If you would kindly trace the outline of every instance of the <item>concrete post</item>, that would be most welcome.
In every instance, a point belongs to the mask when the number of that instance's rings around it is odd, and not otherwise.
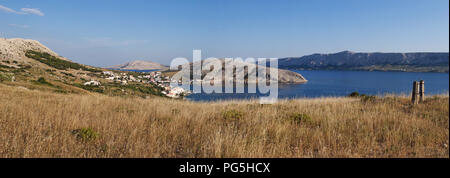
[[[419,89],[419,83],[416,81],[414,81],[413,84],[412,98],[412,102],[413,104],[417,104],[418,102],[418,98],[419,92],[418,87]]]
[[[419,102],[422,103],[424,101],[425,97],[425,91],[424,84],[424,80],[421,80],[419,83]]]

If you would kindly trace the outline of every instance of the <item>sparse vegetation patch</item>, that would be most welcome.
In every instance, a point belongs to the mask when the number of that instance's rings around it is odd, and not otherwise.
[[[228,110],[223,112],[222,115],[223,119],[227,121],[237,121],[243,118],[244,117],[244,113],[240,111],[234,109],[232,110]]]
[[[41,77],[39,78],[37,78],[39,79],[35,81],[35,83],[44,85],[53,86],[54,86],[54,85],[48,82],[45,78]]]
[[[288,118],[288,120],[292,122],[292,123],[299,124],[306,123],[310,123],[312,122],[312,118],[308,115],[304,113],[291,113]]]
[[[71,69],[88,71],[93,72],[101,72],[101,70],[85,67],[87,66],[82,65],[72,62],[60,59],[56,57],[44,52],[44,53],[33,51],[27,51],[25,55],[29,58],[34,59],[49,66],[60,70],[64,70]]]
[[[72,134],[76,136],[76,138],[82,141],[91,141],[97,139],[97,138],[99,134],[96,132],[91,128],[80,128],[82,129],[77,129],[72,131]]]

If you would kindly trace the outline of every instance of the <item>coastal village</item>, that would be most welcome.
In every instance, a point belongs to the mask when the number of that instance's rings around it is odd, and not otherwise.
[[[118,73],[111,71],[103,71],[101,77],[105,79],[110,81],[119,83],[122,85],[127,85],[131,82],[134,82],[146,84],[153,84],[165,89],[161,92],[166,96],[172,98],[179,98],[188,94],[189,94],[189,91],[177,86],[170,86],[171,81],[170,77],[161,75],[163,73],[159,71],[149,72],[139,72],[140,75],[132,75],[128,73],[124,72],[118,72]],[[85,86],[101,86],[101,82],[94,80],[92,80],[84,83]]]

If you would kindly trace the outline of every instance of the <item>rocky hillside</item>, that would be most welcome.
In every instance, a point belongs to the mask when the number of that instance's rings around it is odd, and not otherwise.
[[[232,80],[237,83],[248,83],[248,75],[258,76],[258,68],[264,68],[263,70],[269,71],[270,67],[265,67],[254,64],[244,62],[230,61],[226,61],[221,58],[222,66],[223,66],[222,70],[225,71],[224,66],[228,65],[241,66],[236,68],[236,70],[234,71],[232,76],[227,76],[223,73],[212,73],[212,71],[204,69],[202,71],[202,80],[207,74],[217,78],[221,78],[225,81],[230,81]],[[305,83],[308,81],[301,74],[287,70],[278,69],[278,83]],[[245,74],[244,79],[239,79],[233,80],[236,78],[236,74],[242,72]],[[214,61],[210,60],[204,60],[200,62],[205,66],[208,66]],[[274,76],[267,75],[267,79],[274,81],[275,80]],[[180,73],[180,75],[189,76],[189,73]],[[188,63],[184,67],[189,64],[192,70],[193,63]]]
[[[60,56],[39,42],[35,40],[16,38],[10,39],[0,38],[0,59],[3,60],[13,59],[13,60],[25,62],[31,62],[31,64],[33,60],[29,60],[25,55],[26,52],[32,50],[30,51],[35,51],[49,53],[50,55],[57,56],[64,60],[68,60],[65,58]]]
[[[449,72],[449,53],[358,53],[347,51],[343,51],[343,52],[331,54],[316,54],[300,57],[292,57],[279,59],[279,67],[286,69],[320,70],[364,70],[395,71],[426,72]]]
[[[137,60],[135,61],[129,62],[124,64],[111,66],[105,68],[111,69],[124,70],[167,70],[168,68],[168,67],[158,63],[147,61]]]
[[[119,82],[111,80],[107,80],[103,72],[107,69],[98,68],[73,62],[59,55],[37,41],[25,39],[17,39],[0,39],[0,85],[6,85],[33,90],[39,90],[50,91],[60,93],[79,93],[88,94],[97,93],[109,95],[120,96],[126,95],[133,96],[149,97],[150,96],[161,95],[161,88],[151,84],[135,82],[131,82],[124,85]],[[131,72],[120,72],[129,76],[138,74]],[[96,83],[100,85],[93,86],[85,85],[90,82]]]

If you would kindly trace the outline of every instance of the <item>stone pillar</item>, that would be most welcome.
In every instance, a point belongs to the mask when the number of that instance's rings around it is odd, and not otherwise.
[[[424,101],[425,97],[425,91],[424,84],[424,80],[421,80],[419,83],[419,102],[422,103]]]
[[[418,103],[419,89],[419,82],[415,81],[414,80],[413,85],[412,98],[412,102],[413,104],[417,104]]]

